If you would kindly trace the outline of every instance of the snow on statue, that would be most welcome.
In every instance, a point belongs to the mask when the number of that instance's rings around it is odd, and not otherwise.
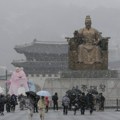
[[[24,88],[24,92],[29,91],[28,85],[28,81],[25,73],[23,70],[23,68],[21,68],[17,67],[15,71],[13,72],[11,77],[9,81],[8,82],[10,85],[9,92],[8,92],[10,95],[15,94],[16,95],[20,94],[20,90],[22,87],[22,93]]]

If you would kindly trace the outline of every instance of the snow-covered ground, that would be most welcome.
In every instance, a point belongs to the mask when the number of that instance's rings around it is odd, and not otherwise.
[[[103,112],[98,111],[100,112],[98,112],[94,111],[92,115],[90,115],[88,109],[85,114],[86,115],[80,115],[80,113],[78,110],[76,116],[75,114],[74,116],[73,111],[68,111],[68,115],[63,115],[63,114],[62,110],[57,111],[49,110],[48,113],[45,114],[45,120],[120,120],[120,111],[116,111],[115,109],[109,109],[111,110],[106,110]],[[4,116],[0,116],[0,120],[27,120],[27,110],[21,111],[18,109],[14,112],[16,113],[6,113],[6,111]],[[39,115],[39,113],[34,113],[33,120],[40,120]]]

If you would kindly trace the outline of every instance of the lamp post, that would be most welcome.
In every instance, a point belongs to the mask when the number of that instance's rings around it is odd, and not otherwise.
[[[5,71],[5,76],[6,82],[8,77],[8,75],[7,77],[8,73],[7,68]]]
[[[6,89],[6,96],[7,94],[7,81],[8,75],[7,77],[8,73],[7,68],[5,71],[5,77],[6,81],[5,85]]]

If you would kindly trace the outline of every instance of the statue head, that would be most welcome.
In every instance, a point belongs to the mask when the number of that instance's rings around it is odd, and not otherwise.
[[[92,25],[91,19],[89,15],[87,15],[85,19],[85,24],[87,29],[91,28],[91,23]]]

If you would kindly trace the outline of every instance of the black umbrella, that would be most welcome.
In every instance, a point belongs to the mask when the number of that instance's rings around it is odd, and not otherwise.
[[[26,95],[32,97],[36,97],[36,93],[32,91],[28,91],[27,90]]]
[[[98,91],[94,89],[90,89],[89,88],[88,93],[94,94],[98,94]]]
[[[65,92],[68,94],[68,97],[72,97],[75,96],[75,97],[81,94],[82,93],[81,90],[74,88],[76,89],[69,90]]]
[[[72,90],[74,94],[75,93],[77,96],[82,93],[82,91],[78,89],[74,89]]]

